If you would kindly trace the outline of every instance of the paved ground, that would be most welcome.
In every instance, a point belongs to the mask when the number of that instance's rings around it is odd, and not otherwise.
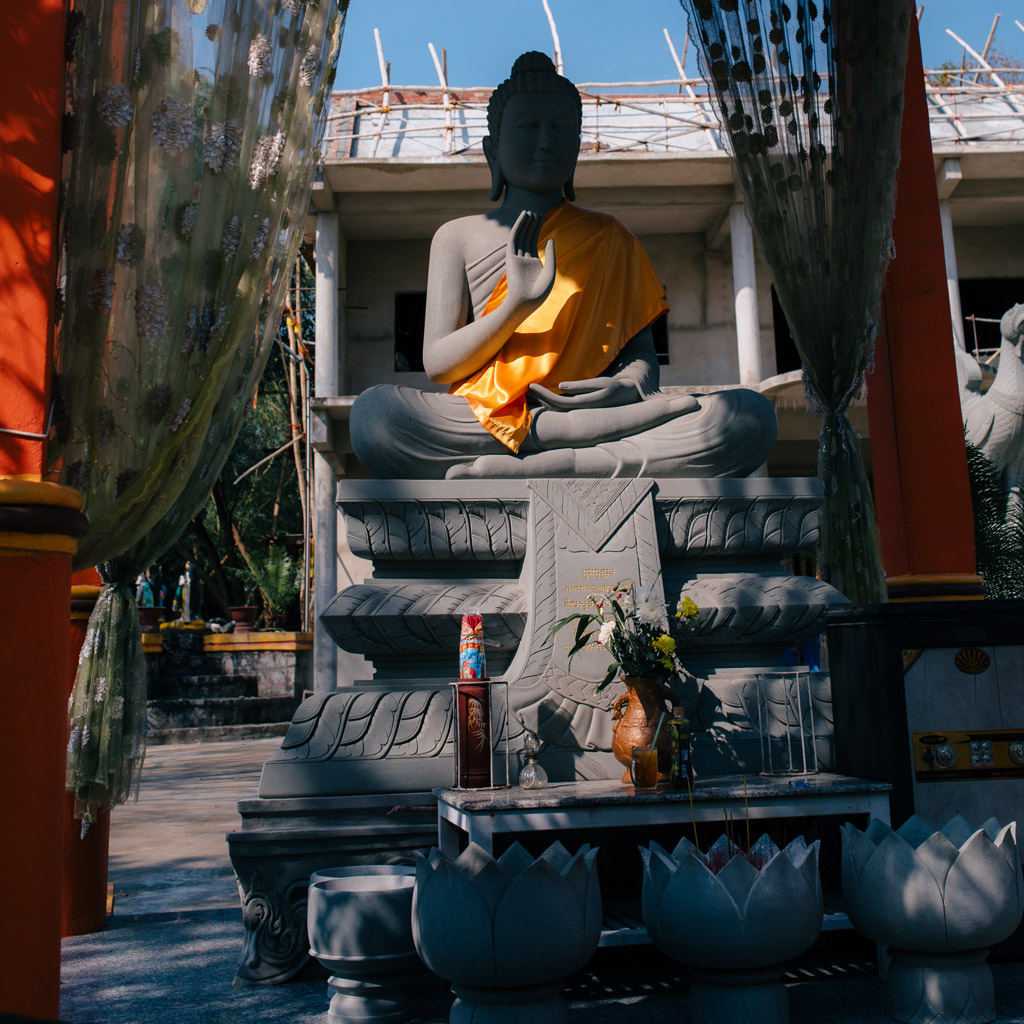
[[[62,1019],[80,1024],[326,1024],[327,995],[324,977],[309,976],[284,986],[231,989],[242,938],[241,917],[224,834],[237,827],[236,800],[255,794],[260,767],[279,739],[153,748],[147,758],[139,803],[116,809],[113,816],[110,877],[119,895],[106,932],[64,940],[62,974]],[[625,950],[603,950],[565,988],[570,1024],[686,1024],[689,1020],[687,972],[648,946]],[[848,935],[831,934],[828,945],[814,950],[787,977],[792,1024],[869,1024],[888,1020],[886,990],[873,976],[870,948]],[[1024,1024],[1024,964],[1007,962],[993,965],[1000,1022]],[[424,974],[405,981],[417,1011],[416,1024],[443,1024],[450,1000],[443,984]]]

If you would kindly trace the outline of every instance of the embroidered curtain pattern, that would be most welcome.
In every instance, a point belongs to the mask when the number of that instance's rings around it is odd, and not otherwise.
[[[896,170],[898,165],[906,55],[912,5],[906,0],[791,0],[682,0],[706,77],[717,95],[723,130],[731,141],[744,205],[802,359],[805,390],[810,409],[821,418],[818,471],[825,487],[819,558],[824,576],[857,604],[885,600],[885,585],[878,550],[873,502],[856,434],[846,411],[863,386],[863,375],[871,360],[885,270],[891,255]]]
[[[90,622],[69,710],[71,721],[67,783],[78,798],[78,813],[87,823],[104,802],[121,803],[137,782],[145,708],[145,670],[131,585],[140,571],[172,544],[204,502],[235,440],[275,337],[316,168],[348,0],[277,0],[76,0],[68,43],[69,75],[62,279],[64,306],[57,342],[57,442],[52,448],[62,481],[83,491],[90,523],[73,567],[97,565],[105,584]]]

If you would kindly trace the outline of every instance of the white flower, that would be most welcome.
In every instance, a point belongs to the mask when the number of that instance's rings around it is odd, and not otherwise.
[[[107,680],[105,676],[98,676],[95,681],[95,686],[93,694],[93,700],[98,703],[104,701],[107,691]]]
[[[81,727],[75,724],[70,733],[68,748],[69,755],[74,755],[79,749],[81,741]]]
[[[637,587],[635,602],[636,617],[640,623],[664,629],[667,625],[666,615],[664,605],[656,600],[653,588]]]
[[[608,646],[615,632],[615,624],[613,620],[605,620],[601,625],[598,633],[597,642],[603,646]]]
[[[258,33],[251,42],[248,57],[248,66],[251,76],[259,78],[269,74],[271,66],[271,45],[267,37]]]
[[[132,115],[132,106],[130,96],[126,88],[118,83],[107,88],[99,97],[97,101],[97,110],[100,117],[106,124],[113,128],[124,126],[130,122]]]
[[[164,149],[173,153],[181,152],[189,147],[195,134],[195,124],[191,106],[186,100],[176,97],[166,97],[156,108],[152,117],[153,139]]]
[[[122,696],[116,696],[111,703],[111,717],[114,719],[119,719],[123,717],[123,708],[124,700]]]
[[[141,339],[152,342],[158,341],[164,332],[169,314],[169,305],[168,296],[158,284],[141,286],[137,294],[135,309],[137,332]]]

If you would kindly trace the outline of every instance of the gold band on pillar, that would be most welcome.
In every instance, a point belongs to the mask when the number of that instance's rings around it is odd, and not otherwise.
[[[20,477],[2,476],[0,480],[0,555],[22,555],[40,553],[74,555],[77,551],[77,539],[85,533],[88,523],[81,511],[83,504],[83,495],[75,489],[51,482]]]
[[[902,576],[886,578],[889,602],[973,600],[983,600],[985,595],[985,586],[982,577],[976,574],[910,574]]]

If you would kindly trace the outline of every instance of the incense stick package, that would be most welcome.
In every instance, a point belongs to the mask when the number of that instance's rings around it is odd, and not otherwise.
[[[481,614],[471,614],[463,615],[461,630],[459,652],[459,680],[482,680],[487,678],[482,619]]]

